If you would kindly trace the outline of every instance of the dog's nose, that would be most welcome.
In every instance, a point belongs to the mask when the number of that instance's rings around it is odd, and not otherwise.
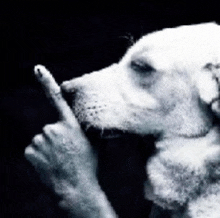
[[[63,82],[60,86],[62,91],[63,98],[64,97],[68,104],[69,105],[72,107],[75,100],[75,97],[76,91],[71,85],[69,81],[65,81],[67,82]]]
[[[83,87],[88,86],[88,82],[90,84],[92,80],[93,76],[90,74],[84,74],[83,76],[79,77],[66,81],[65,81],[60,85],[62,90],[67,93],[75,93],[75,92]]]
[[[95,71],[73,79],[68,81],[64,81],[61,85],[62,90],[68,93],[72,93],[82,88],[85,88],[97,86],[97,87],[101,85],[101,86],[105,84],[106,85],[115,78],[116,78],[116,74],[118,71],[118,64],[113,64],[111,65],[98,71]],[[118,79],[118,74],[117,77]]]
[[[82,88],[80,88],[82,85],[80,81],[81,81],[81,80],[80,76],[79,78],[71,79],[73,80],[63,82],[60,86],[62,90],[62,93],[64,97],[68,103],[72,107],[74,107],[76,98],[78,91]]]
[[[74,92],[74,87],[73,80],[69,81],[66,81],[61,84],[61,89],[68,93]]]

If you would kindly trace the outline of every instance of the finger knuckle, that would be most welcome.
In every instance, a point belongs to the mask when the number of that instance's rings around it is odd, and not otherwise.
[[[43,132],[44,134],[49,135],[54,132],[54,127],[53,129],[54,125],[47,125],[43,127]]]
[[[62,134],[63,130],[63,124],[60,122],[58,122],[54,124],[46,125],[43,129],[43,134],[47,140],[48,137],[50,140]]]
[[[35,136],[32,140],[32,144],[37,145],[41,145],[43,142],[43,138],[42,134],[39,134]]]
[[[48,98],[50,98],[55,105],[56,107],[57,103],[58,105],[61,99],[62,99],[62,95],[60,89],[59,90],[53,89],[54,90],[50,90],[48,94]]]
[[[62,94],[60,89],[58,90],[57,90],[50,94],[52,95],[52,96],[59,99],[62,98]]]
[[[66,128],[71,129],[76,131],[81,129],[80,125],[76,122],[73,120],[73,122],[70,118],[69,120],[63,122],[63,124]]]

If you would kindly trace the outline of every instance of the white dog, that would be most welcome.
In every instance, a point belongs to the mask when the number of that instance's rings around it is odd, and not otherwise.
[[[145,197],[163,208],[171,210],[171,218],[220,218],[220,131],[214,119],[214,106],[218,103],[219,97],[220,53],[220,26],[213,23],[197,25],[185,26],[154,32],[143,37],[129,49],[125,55],[118,63],[106,68],[63,83],[62,88],[67,92],[74,92],[74,102],[73,111],[79,123],[88,128],[97,128],[102,132],[106,130],[119,130],[140,135],[156,134],[157,138],[155,144],[157,151],[146,163],[146,172],[149,178],[145,186]],[[60,90],[47,70],[41,66],[36,66],[35,71],[37,76],[49,92],[48,96],[53,100],[62,117],[60,122],[45,127],[42,134],[35,136],[31,145],[27,147],[25,153],[27,158],[48,177],[55,190],[64,200],[60,203],[73,214],[79,217],[117,217],[96,179],[96,158],[89,143],[70,109],[60,94]]]

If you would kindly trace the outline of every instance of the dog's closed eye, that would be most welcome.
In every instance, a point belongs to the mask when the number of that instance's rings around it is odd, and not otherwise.
[[[155,69],[143,60],[139,59],[135,59],[137,60],[132,60],[130,66],[132,67],[130,68],[137,72],[147,74],[151,74],[151,73],[156,71]]]

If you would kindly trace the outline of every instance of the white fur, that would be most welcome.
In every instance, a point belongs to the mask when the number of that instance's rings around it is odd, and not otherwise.
[[[218,68],[212,69],[206,68],[207,64],[218,65],[220,61],[220,27],[214,23],[202,24],[166,29],[144,36],[130,48],[120,62],[104,69],[64,83],[62,87],[68,91],[74,91],[76,96],[74,110],[79,121],[87,123],[88,127],[93,126],[103,129],[115,128],[143,135],[159,133],[162,137],[155,143],[158,151],[149,161],[146,166],[149,180],[146,184],[146,196],[157,204],[165,208],[174,210],[173,217],[177,217],[180,209],[186,212],[180,217],[188,216],[192,218],[215,218],[220,217],[219,213],[220,203],[220,194],[212,192],[212,186],[219,190],[219,180],[217,171],[212,169],[213,163],[218,169],[219,165],[220,146],[219,129],[213,127],[212,118],[212,112],[208,109],[210,102],[219,97]],[[131,61],[141,61],[156,69],[152,72],[140,72],[132,68]]]

